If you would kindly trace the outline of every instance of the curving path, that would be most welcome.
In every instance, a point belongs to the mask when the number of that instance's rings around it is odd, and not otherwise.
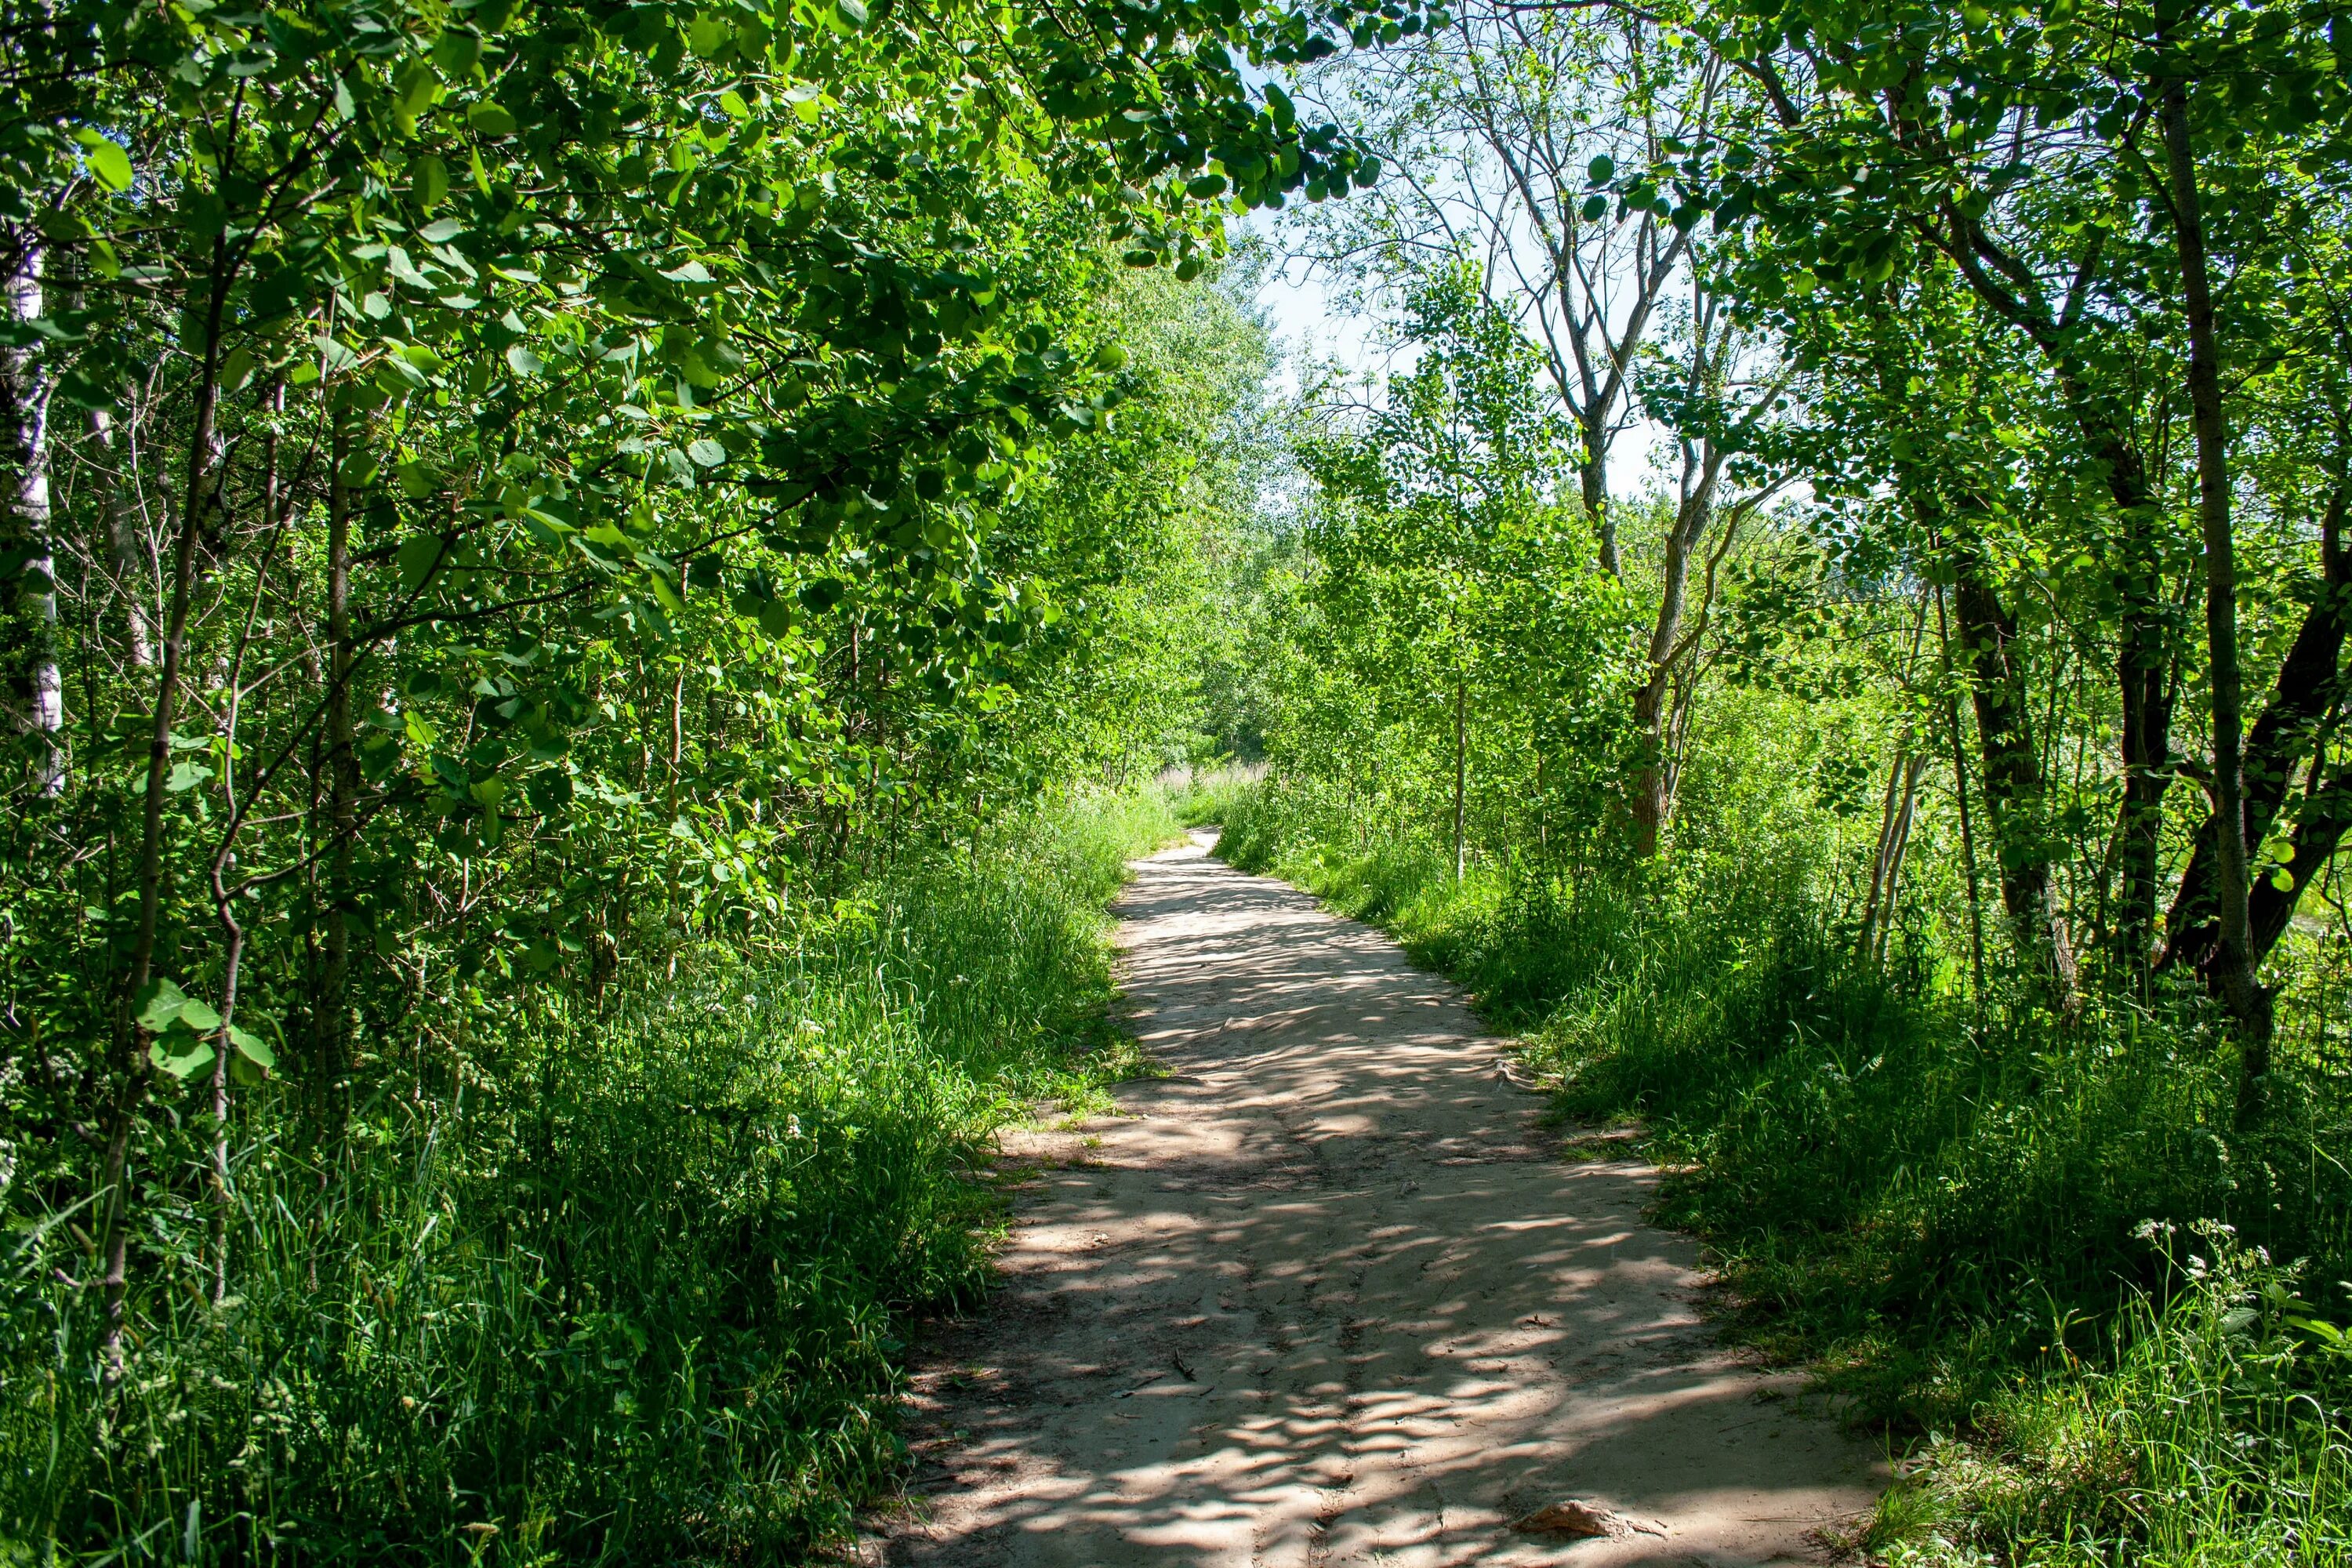
[[[985,1314],[929,1345],[916,1384],[917,1495],[866,1552],[887,1563],[978,1568],[1302,1565],[1747,1564],[1824,1558],[1821,1535],[1865,1511],[1883,1479],[1871,1449],[1786,1400],[1791,1382],[1760,1373],[1717,1348],[1693,1306],[1695,1247],[1640,1218],[1654,1176],[1636,1162],[1568,1163],[1454,988],[1409,966],[1394,944],[1279,882],[1241,874],[1206,857],[1213,835],[1144,860],[1120,906],[1125,984],[1143,1044],[1174,1076],[1120,1087],[1119,1112],[1072,1131],[1007,1134],[1008,1153],[1037,1163],[1004,1256],[1005,1286]],[[1610,1512],[1621,1535],[1587,1539],[1513,1531],[1512,1521],[1570,1499]]]

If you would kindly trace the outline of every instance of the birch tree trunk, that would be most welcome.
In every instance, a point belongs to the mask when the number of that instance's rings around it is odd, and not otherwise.
[[[10,662],[17,726],[35,742],[35,792],[48,798],[61,794],[65,782],[62,684],[54,645],[57,615],[47,437],[48,377],[36,349],[11,345],[0,363],[0,441],[5,439],[9,534],[5,546],[17,556],[10,641],[17,645]],[[9,316],[16,323],[31,322],[44,314],[43,248],[28,237],[7,281]]]

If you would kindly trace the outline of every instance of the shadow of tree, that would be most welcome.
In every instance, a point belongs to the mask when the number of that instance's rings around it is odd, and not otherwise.
[[[1119,1115],[1067,1133],[1008,1135],[1016,1151],[1051,1156],[1005,1254],[1006,1289],[984,1318],[951,1331],[917,1385],[928,1472],[886,1550],[903,1563],[1183,1564],[1751,1563],[1817,1555],[1816,1531],[1870,1504],[1871,1450],[1783,1399],[1790,1387],[1722,1353],[1693,1309],[1694,1248],[1641,1219],[1654,1178],[1639,1163],[1561,1164],[1533,1099],[1502,1079],[1499,1055],[1450,986],[1411,968],[1386,938],[1327,914],[1293,889],[1211,861],[1198,843],[1145,861],[1121,906],[1126,987],[1140,1040],[1174,1076],[1122,1087]],[[1581,1543],[1512,1532],[1511,1521],[1565,1497],[1597,1500],[1643,1529]]]

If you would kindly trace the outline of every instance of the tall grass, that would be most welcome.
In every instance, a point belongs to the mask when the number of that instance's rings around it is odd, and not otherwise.
[[[1445,858],[1404,844],[1358,849],[1350,829],[1271,787],[1227,810],[1223,852],[1249,868],[1276,870],[1398,935],[1419,960],[1460,977],[1554,1084],[1564,1119],[1636,1123],[1674,1173],[1664,1186],[1660,1217],[1705,1237],[1734,1289],[1733,1331],[1785,1355],[1810,1359],[1859,1415],[1920,1447],[1921,1464],[1882,1510],[1875,1546],[1919,1561],[2236,1563],[2344,1561],[2352,1516],[2346,1480],[2352,1371],[2336,1327],[2351,1317],[2352,1175],[2338,1160],[2352,1130],[2352,1094],[2316,1060],[2285,1065],[2272,1121],[2257,1134],[2231,1131],[2237,1065],[2201,998],[2170,994],[2150,1008],[2094,995],[2077,1016],[2057,1017],[2006,993],[1984,1002],[1920,983],[1918,955],[1899,953],[1885,971],[1856,960],[1819,864],[1795,837],[1750,839],[1737,856],[1691,857],[1670,870],[1610,874],[1490,865],[1455,884]]]
[[[1228,763],[1207,768],[1181,767],[1167,769],[1157,781],[1171,809],[1186,826],[1213,826],[1221,824],[1228,813],[1253,796],[1266,772],[1263,764]]]
[[[433,1056],[390,1075],[332,1144],[292,1144],[265,1102],[254,1107],[236,1160],[234,1294],[213,1305],[199,1260],[205,1216],[156,1199],[136,1263],[135,1338],[121,1387],[100,1388],[92,1270],[80,1218],[11,1211],[0,1324],[0,1562],[509,1563],[784,1561],[844,1532],[855,1507],[891,1486],[903,1453],[893,1429],[898,1325],[908,1311],[978,1296],[997,1209],[984,1162],[991,1132],[1034,1098],[1081,1094],[1111,1055],[1102,908],[1127,858],[1173,830],[1164,802],[1100,800],[1042,817],[973,857],[887,877],[811,919],[791,958],[755,963],[708,948],[626,984],[601,1014],[557,1000],[494,1031],[434,1031]],[[193,1138],[141,1151],[149,1172],[196,1157]]]

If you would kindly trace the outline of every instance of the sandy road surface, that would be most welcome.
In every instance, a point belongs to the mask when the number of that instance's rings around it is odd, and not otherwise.
[[[1694,1248],[1640,1219],[1653,1176],[1638,1163],[1567,1163],[1454,990],[1410,966],[1379,933],[1327,914],[1298,891],[1208,859],[1202,837],[1145,861],[1121,905],[1125,984],[1144,1044],[1175,1076],[1119,1089],[1121,1116],[1007,1142],[1041,1163],[1005,1253],[1006,1286],[982,1316],[935,1337],[918,1380],[916,1500],[867,1550],[887,1563],[980,1568],[1390,1564],[1748,1564],[1821,1558],[1815,1531],[1869,1507],[1874,1451],[1782,1398],[1790,1387],[1719,1352],[1692,1306]],[[1640,1529],[1619,1539],[1567,1540],[1513,1532],[1510,1521],[1568,1498],[1601,1504]]]

